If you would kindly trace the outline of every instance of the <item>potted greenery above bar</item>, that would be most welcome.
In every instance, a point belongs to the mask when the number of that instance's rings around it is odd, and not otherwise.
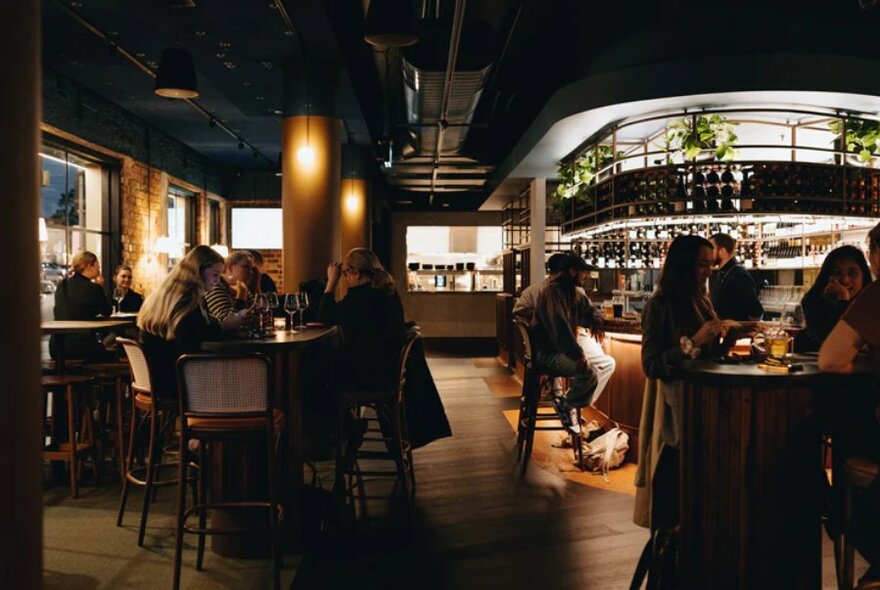
[[[723,161],[732,161],[736,156],[735,143],[738,139],[734,131],[735,123],[729,122],[722,115],[713,114],[709,115],[688,116],[671,121],[667,126],[664,149],[668,152],[673,152],[673,159],[678,154],[682,155],[684,161],[690,161],[697,160],[704,151],[713,150],[715,159]]]
[[[873,156],[880,154],[880,121],[860,119],[834,120],[828,124],[829,129],[838,136],[834,142],[839,142],[845,128],[844,146],[846,152],[856,154],[858,161],[869,166],[873,166]]]
[[[574,198],[589,199],[587,187],[592,183],[600,170],[613,162],[612,149],[609,145],[600,145],[590,149],[580,156],[568,163],[561,165],[557,174],[560,184],[557,189],[556,196],[561,199],[569,199]]]

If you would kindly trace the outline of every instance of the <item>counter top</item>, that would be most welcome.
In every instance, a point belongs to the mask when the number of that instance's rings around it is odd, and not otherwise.
[[[619,341],[623,342],[642,343],[642,335],[638,333],[622,333],[618,332],[606,331],[606,337]]]
[[[716,383],[720,381],[734,381],[741,385],[745,382],[764,385],[772,387],[779,385],[808,385],[820,380],[832,380],[837,382],[850,379],[861,378],[862,374],[869,372],[868,367],[861,367],[857,373],[851,374],[842,374],[824,373],[819,370],[817,354],[797,354],[790,357],[793,362],[802,365],[802,370],[789,373],[777,373],[760,369],[755,362],[745,361],[739,363],[723,364],[708,360],[684,361],[683,368],[686,374],[686,379],[699,382]]]

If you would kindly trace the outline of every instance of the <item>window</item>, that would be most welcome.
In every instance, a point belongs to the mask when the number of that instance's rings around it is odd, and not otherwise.
[[[167,232],[169,247],[169,262],[179,260],[190,246],[194,245],[195,233],[193,209],[195,198],[193,193],[177,187],[170,186],[167,197]]]
[[[53,143],[42,145],[39,153],[41,165],[40,227],[42,317],[51,320],[54,301],[54,288],[66,275],[69,263],[75,253],[88,249],[99,257],[104,275],[116,260],[111,260],[111,233],[110,220],[111,166],[96,157],[74,152]]]
[[[279,249],[283,248],[282,227],[282,208],[232,208],[232,249]]]

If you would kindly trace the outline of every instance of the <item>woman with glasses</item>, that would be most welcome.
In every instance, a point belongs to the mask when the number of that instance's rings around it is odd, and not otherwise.
[[[828,254],[813,285],[807,292],[801,302],[807,324],[805,342],[797,348],[807,351],[817,351],[830,333],[853,299],[872,282],[871,275],[862,251],[852,246],[841,246]]]
[[[341,326],[343,341],[341,353],[342,372],[347,386],[358,388],[383,388],[393,385],[398,376],[398,356],[404,340],[404,323],[403,308],[392,277],[384,268],[375,253],[365,248],[355,248],[348,252],[343,263],[331,262],[327,270],[328,281],[319,304],[318,319],[324,324]],[[348,288],[345,298],[337,302],[334,295],[339,281],[344,275]]]

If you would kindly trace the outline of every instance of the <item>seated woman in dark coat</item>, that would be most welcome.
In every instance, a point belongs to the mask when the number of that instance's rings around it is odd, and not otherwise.
[[[246,312],[231,313],[223,324],[213,321],[208,314],[204,294],[219,283],[224,267],[224,259],[209,246],[200,245],[191,250],[166,277],[157,289],[147,297],[139,313],[137,322],[140,329],[140,341],[151,367],[155,381],[152,385],[154,394],[167,398],[177,396],[176,361],[181,354],[199,352],[202,340],[218,336],[222,328],[237,329],[246,316]]]
[[[55,320],[95,320],[97,316],[109,316],[112,311],[110,304],[101,286],[103,282],[99,260],[93,252],[84,251],[75,255],[71,263],[73,274],[59,283],[55,293],[54,316]],[[65,340],[65,353],[67,359],[83,359],[90,362],[102,362],[111,360],[113,355],[100,344],[96,333],[68,335]],[[50,352],[53,358],[57,355],[57,343],[54,337],[50,341]]]
[[[853,299],[873,281],[863,252],[852,246],[841,246],[828,254],[813,285],[807,292],[801,302],[807,324],[806,328],[805,341],[798,343],[798,348],[805,351],[818,351],[822,343],[837,323]]]
[[[318,319],[324,323],[341,326],[343,336],[339,374],[341,387],[364,389],[396,387],[399,374],[399,357],[406,334],[402,304],[396,290],[393,279],[372,251],[364,248],[355,248],[347,254],[343,264],[331,263],[328,267],[328,282],[318,308]],[[411,353],[407,369],[407,381],[405,389],[406,417],[412,447],[418,448],[440,438],[451,436],[451,430],[441,401],[424,357],[423,351],[418,340]],[[345,276],[349,288],[345,297],[338,303],[333,297],[341,275]],[[387,417],[380,412],[380,421],[387,423]]]
[[[340,373],[347,387],[372,389],[394,386],[398,376],[399,355],[405,336],[403,309],[392,278],[372,251],[364,248],[355,248],[347,254],[343,263],[332,262],[328,267],[328,282],[319,305],[318,320],[329,325],[339,325],[342,330],[341,368]],[[348,290],[345,297],[339,303],[335,299],[334,294],[342,274],[346,279]]]

